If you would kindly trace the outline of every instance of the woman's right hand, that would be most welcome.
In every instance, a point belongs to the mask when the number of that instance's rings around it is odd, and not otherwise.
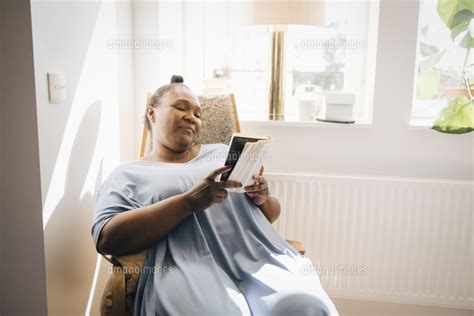
[[[240,182],[231,180],[223,181],[216,181],[217,176],[227,171],[232,167],[229,166],[224,166],[213,171],[205,178],[196,183],[191,189],[184,194],[186,199],[193,211],[200,211],[205,209],[216,203],[220,203],[226,199],[228,195],[226,188],[237,188],[243,186]]]

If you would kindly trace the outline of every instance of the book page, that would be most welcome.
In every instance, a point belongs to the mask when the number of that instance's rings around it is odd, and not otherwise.
[[[260,169],[263,164],[263,161],[266,156],[269,142],[269,140],[260,140],[253,143],[246,143],[237,163],[229,176],[229,180],[233,180],[241,182],[243,186],[247,186],[253,184],[252,176],[258,174]],[[245,192],[242,186],[241,188],[237,188],[227,189],[228,191],[237,192]]]

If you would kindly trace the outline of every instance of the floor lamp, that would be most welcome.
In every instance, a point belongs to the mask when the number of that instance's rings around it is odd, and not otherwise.
[[[284,76],[285,72],[285,34],[288,25],[325,26],[325,8],[324,1],[320,0],[254,0],[252,3],[250,25],[268,25],[271,32],[271,52],[269,98],[269,105],[268,118],[271,120],[284,120],[284,112],[285,80]]]

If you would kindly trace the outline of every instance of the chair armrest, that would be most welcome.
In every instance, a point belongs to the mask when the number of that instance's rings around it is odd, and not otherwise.
[[[286,240],[290,245],[302,255],[306,254],[305,253],[305,250],[303,245],[302,242],[294,240]]]

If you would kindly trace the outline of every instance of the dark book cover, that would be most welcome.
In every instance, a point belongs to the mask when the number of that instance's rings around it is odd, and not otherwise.
[[[219,181],[226,181],[229,177],[233,170],[243,150],[246,143],[249,142],[256,142],[260,140],[265,140],[269,138],[263,137],[252,137],[246,136],[234,135],[231,140],[228,154],[225,163],[226,166],[232,166],[230,170],[222,174]]]

